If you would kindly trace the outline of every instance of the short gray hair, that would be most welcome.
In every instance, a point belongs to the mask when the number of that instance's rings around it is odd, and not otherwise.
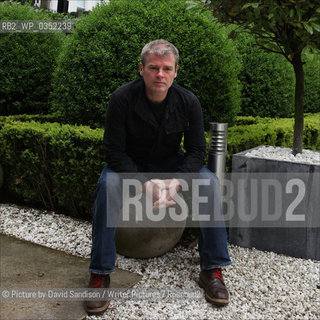
[[[178,64],[179,58],[179,52],[177,48],[171,43],[165,40],[161,39],[157,40],[155,40],[148,43],[144,46],[141,52],[141,59],[142,65],[145,65],[147,55],[150,54],[155,54],[159,56],[163,56],[171,54],[173,54],[175,58],[175,68]]]

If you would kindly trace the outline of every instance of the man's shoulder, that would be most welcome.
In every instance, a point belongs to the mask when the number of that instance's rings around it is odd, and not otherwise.
[[[198,103],[198,99],[195,94],[191,91],[187,89],[176,83],[173,83],[172,86],[172,88],[176,95],[180,96],[183,99],[192,102],[197,101]]]
[[[119,97],[128,97],[128,95],[136,93],[136,92],[141,90],[143,87],[143,80],[142,78],[138,78],[127,83],[116,89],[113,93],[113,95],[115,95]]]

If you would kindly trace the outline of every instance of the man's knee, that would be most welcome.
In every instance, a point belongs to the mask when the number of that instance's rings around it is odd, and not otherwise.
[[[112,187],[118,187],[120,184],[120,178],[118,174],[110,169],[106,166],[103,170],[98,181],[98,185],[100,186],[107,187],[105,186]]]
[[[216,191],[220,190],[220,182],[218,177],[213,172],[208,169],[204,167],[202,167],[199,173],[199,174],[198,178],[201,179],[208,180],[208,183],[207,181],[206,186],[214,191]]]
[[[110,192],[114,191],[119,190],[121,183],[119,175],[110,169],[106,166],[103,170],[98,180],[97,186],[96,193],[97,194],[101,192],[105,194],[106,194],[107,190]]]

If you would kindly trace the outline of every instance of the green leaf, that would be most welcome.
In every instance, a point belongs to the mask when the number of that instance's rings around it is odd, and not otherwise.
[[[268,16],[268,20],[269,19],[273,18],[274,14],[272,13],[271,12]]]
[[[243,6],[241,10],[243,10],[249,7],[251,7],[255,9],[258,8],[259,4],[260,3],[248,3],[244,5]]]
[[[302,54],[305,55],[310,55],[311,53],[311,47],[307,45],[307,47],[306,45],[302,51]]]
[[[303,23],[304,28],[308,31],[308,33],[312,35],[313,34],[313,30],[312,26],[307,23]]]
[[[320,24],[316,24],[314,23],[312,24],[314,29],[319,32],[320,32]]]
[[[298,7],[296,7],[296,11],[298,16],[298,20],[301,21],[302,14],[300,8]]]
[[[289,13],[289,17],[292,18],[294,15],[294,9],[292,9],[294,8],[290,9]]]
[[[190,5],[185,9],[187,10],[191,9],[199,5],[199,3],[194,1],[185,1],[187,2],[185,3]]]
[[[319,21],[320,23],[320,17],[316,16],[312,16],[308,21],[310,22]]]

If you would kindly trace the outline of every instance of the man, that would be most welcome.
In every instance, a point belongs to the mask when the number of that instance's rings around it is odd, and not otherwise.
[[[203,189],[208,195],[208,203],[202,206],[202,213],[211,213],[215,207],[212,202],[219,203],[218,210],[221,214],[219,181],[217,177],[203,166],[206,146],[201,105],[193,93],[172,82],[177,77],[179,53],[175,46],[164,40],[156,40],[147,44],[141,51],[140,73],[142,77],[119,88],[112,94],[107,111],[106,123],[103,146],[107,163],[98,182],[93,220],[93,238],[90,269],[91,276],[89,288],[108,288],[110,283],[110,273],[114,272],[116,256],[115,239],[115,226],[107,227],[107,220],[120,211],[122,195],[118,173],[136,173],[143,182],[143,190],[153,198],[153,209],[163,208],[175,204],[173,197],[180,188],[180,182],[175,173],[197,173],[198,177],[210,179],[211,184]],[[201,269],[199,283],[204,288],[207,300],[218,305],[228,305],[228,292],[222,278],[221,267],[231,264],[227,248],[227,240],[225,227],[210,227],[200,224],[199,247]],[[88,312],[92,314],[104,312],[108,308],[109,301],[86,301],[85,305]],[[147,180],[145,172],[172,172],[172,178],[163,180]],[[180,149],[181,137],[184,136],[185,155]],[[112,205],[107,204],[112,200]]]

